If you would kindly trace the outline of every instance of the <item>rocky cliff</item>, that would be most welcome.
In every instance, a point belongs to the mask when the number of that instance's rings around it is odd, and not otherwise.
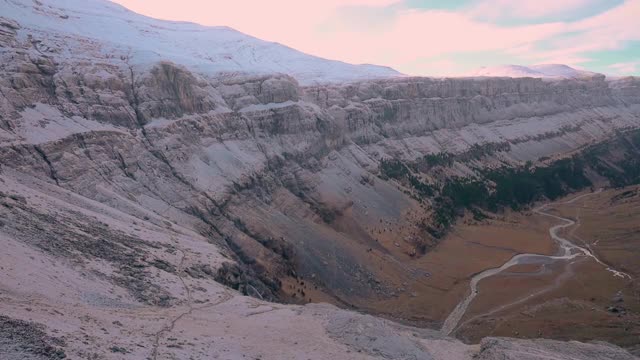
[[[289,307],[243,298],[219,284],[221,283],[255,298],[285,302],[326,302],[382,313],[397,319],[437,328],[450,309],[422,307],[419,295],[406,291],[407,281],[428,289],[430,272],[413,261],[439,241],[424,226],[433,220],[431,199],[417,197],[415,191],[381,172],[381,162],[389,159],[412,163],[428,154],[464,154],[482,145],[503,144],[500,150],[461,160],[445,172],[445,176],[470,176],[485,168],[563,157],[640,125],[640,79],[609,80],[596,76],[595,79],[548,81],[540,79],[482,79],[399,78],[302,87],[296,78],[285,75],[210,74],[168,61],[141,64],[129,53],[83,38],[50,38],[21,24],[19,19],[0,18],[0,239],[7,250],[1,256],[2,326],[42,335],[37,340],[48,345],[44,350],[31,346],[40,358],[58,356],[54,349],[67,342],[67,356],[116,358],[122,353],[162,358],[161,352],[180,358],[208,350],[202,336],[222,336],[219,351],[270,353],[267,345],[240,345],[239,336],[263,337],[262,331],[249,332],[238,320],[256,315],[265,327],[298,318],[315,324],[293,329],[320,338],[331,346],[321,350],[315,343],[318,359],[351,351],[354,358],[445,358],[450,347],[462,358],[480,350],[431,334],[412,338],[412,330],[393,325],[395,340],[372,349],[355,335],[367,320],[322,306]],[[487,341],[481,351],[487,359],[514,351],[511,347],[541,346],[535,343],[504,345],[504,340]],[[221,321],[236,330],[230,341],[222,335],[205,331],[208,321]],[[599,345],[611,358],[630,358],[620,350]],[[401,309],[388,306],[400,296],[409,304]],[[192,340],[174,334],[185,325]],[[294,337],[305,351],[310,351],[303,337]],[[39,322],[47,327],[35,333],[29,329]],[[104,348],[105,338],[113,342],[113,348]],[[0,346],[13,343],[0,337]],[[64,316],[78,310],[78,317]]]

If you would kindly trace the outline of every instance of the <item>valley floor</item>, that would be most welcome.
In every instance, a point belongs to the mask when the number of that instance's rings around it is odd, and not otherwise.
[[[547,211],[562,217],[576,220],[576,224],[563,230],[561,235],[575,244],[589,249],[601,263],[583,254],[571,260],[545,264],[516,265],[479,283],[479,293],[469,307],[456,332],[457,336],[472,343],[486,336],[509,336],[529,338],[548,338],[585,341],[596,340],[606,341],[638,351],[640,343],[640,284],[637,279],[640,274],[640,192],[638,187],[628,187],[623,189],[609,190],[583,197],[572,203],[559,201],[551,205]],[[530,214],[531,219],[542,217],[538,214]],[[611,270],[623,272],[617,276]]]
[[[546,229],[553,224],[552,220],[541,217],[532,217],[516,213],[509,213],[499,218],[478,222],[468,218],[459,225],[437,246],[422,257],[408,262],[414,267],[426,271],[429,275],[414,281],[405,283],[406,288],[404,292],[399,292],[398,296],[379,305],[380,313],[384,313],[385,309],[394,309],[394,315],[415,324],[427,326],[438,327],[468,291],[469,280],[473,275],[490,268],[499,267],[515,255],[522,253],[554,254],[556,250],[556,243],[549,238]],[[412,314],[425,314],[435,320],[435,324],[422,323]]]

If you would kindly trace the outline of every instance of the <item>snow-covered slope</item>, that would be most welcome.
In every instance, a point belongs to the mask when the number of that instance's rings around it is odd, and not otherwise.
[[[563,64],[542,64],[538,65],[527,66],[515,65],[503,65],[492,67],[483,67],[470,73],[469,76],[494,77],[509,77],[516,78],[525,77],[540,78],[567,79],[588,78],[601,75],[596,73],[582,70],[579,70]]]
[[[293,76],[303,83],[343,81],[397,76],[402,75],[391,68],[371,65],[353,65],[337,61],[328,60],[305,54],[280,44],[260,40],[226,27],[207,27],[191,23],[165,21],[149,18],[132,12],[121,6],[105,0],[1,0],[0,5],[0,16],[17,21],[21,28],[20,34],[23,38],[33,33],[54,43],[75,43],[84,48],[72,47],[60,51],[67,57],[86,56],[97,51],[101,55],[112,54],[115,62],[124,56],[136,65],[147,65],[162,60],[169,60],[206,74],[234,73],[285,73]]]
[[[471,76],[498,77],[544,77],[544,74],[524,66],[516,65],[500,65],[502,66],[488,67],[484,67],[480,68],[469,74]]]
[[[594,76],[599,74],[592,72],[584,70],[579,70],[563,64],[541,64],[528,67],[533,70],[543,74],[547,77],[574,78],[589,77]]]

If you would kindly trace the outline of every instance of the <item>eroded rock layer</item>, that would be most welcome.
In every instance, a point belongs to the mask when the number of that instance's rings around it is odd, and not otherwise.
[[[455,347],[463,357],[474,351],[448,338],[431,339],[432,354],[416,339],[381,344],[379,351],[369,349],[349,328],[356,321],[323,308],[273,305],[242,298],[218,284],[222,283],[257,299],[299,303],[326,301],[437,328],[452,305],[431,306],[449,290],[432,283],[431,270],[418,259],[440,241],[428,228],[434,220],[432,199],[381,171],[381,164],[390,159],[410,163],[436,153],[459,157],[440,176],[477,176],[481,170],[565,157],[583,148],[640,127],[640,80],[633,78],[611,81],[597,76],[583,80],[398,78],[334,85],[303,86],[287,75],[206,75],[164,60],[146,66],[132,61],[128,54],[87,38],[49,37],[4,17],[0,21],[0,239],[8,251],[2,252],[2,312],[20,324],[29,317],[61,335],[42,334],[37,356],[58,356],[57,348],[67,344],[72,357],[88,357],[91,350],[109,359],[124,353],[161,359],[164,352],[182,359],[191,343],[206,357],[208,345],[193,339],[170,340],[183,318],[224,317],[224,309],[201,313],[226,304],[247,317],[277,310],[323,324],[303,331],[338,331],[318,358],[358,348],[353,358],[405,356],[408,350],[414,358],[440,358],[436,344]],[[139,338],[140,344],[123,343],[125,338],[146,325],[158,329]],[[482,348],[483,355],[512,351],[498,339]],[[75,308],[82,314],[78,319],[56,314]],[[223,348],[242,353],[237,343],[225,342]],[[137,323],[119,328],[129,314]],[[105,350],[101,339],[112,339],[114,346]],[[193,332],[195,338],[211,335],[202,329]],[[414,330],[396,330],[409,338]],[[479,148],[491,150],[471,156]]]

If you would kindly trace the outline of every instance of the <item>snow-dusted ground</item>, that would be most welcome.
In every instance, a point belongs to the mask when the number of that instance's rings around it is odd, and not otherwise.
[[[27,36],[27,32],[33,32],[45,39],[56,39],[63,41],[93,42],[99,46],[101,54],[111,54],[117,61],[120,56],[130,57],[130,63],[138,65],[148,65],[161,60],[169,60],[199,72],[208,74],[259,73],[263,74],[284,73],[294,76],[302,83],[343,81],[400,76],[394,69],[371,65],[353,65],[337,61],[328,60],[305,54],[280,44],[265,41],[246,35],[227,27],[207,27],[191,23],[156,20],[132,12],[121,6],[106,0],[2,0],[0,4],[0,16],[16,20],[23,28],[20,32],[22,36]],[[87,55],[66,51],[61,56],[71,58]]]
[[[539,342],[508,339],[485,339],[481,345],[466,345],[435,330],[412,328],[371,316],[343,310],[322,303],[299,306],[269,303],[244,296],[209,279],[190,276],[187,271],[192,265],[204,262],[213,266],[225,259],[216,246],[200,235],[180,226],[163,222],[152,212],[140,213],[145,218],[135,217],[16,171],[5,168],[0,175],[1,192],[0,261],[0,350],[2,360],[60,359],[58,350],[63,349],[67,359],[235,359],[424,359],[431,360],[514,359],[609,359],[632,360],[632,356],[621,349],[604,344],[565,343],[548,341]],[[144,269],[134,288],[154,286],[171,298],[171,306],[157,306],[146,304],[131,296],[131,287],[119,277],[126,264],[117,264],[117,257],[98,259],[81,252],[60,256],[74,244],[63,241],[50,244],[42,243],[44,233],[64,231],[71,239],[96,229],[102,229],[97,239],[127,236],[141,244],[138,265]],[[109,247],[97,246],[92,252],[97,256],[104,256]],[[163,269],[149,265],[157,260],[164,261]],[[17,233],[13,231],[21,225],[27,226]]]
[[[65,117],[58,109],[47,104],[38,103],[33,107],[24,109],[20,114],[22,121],[19,122],[19,128],[14,130],[17,136],[18,142],[24,142],[32,144],[42,143],[59,140],[74,134],[79,134],[97,131],[107,131],[124,132],[125,129],[82,118],[77,116],[73,117]]]

